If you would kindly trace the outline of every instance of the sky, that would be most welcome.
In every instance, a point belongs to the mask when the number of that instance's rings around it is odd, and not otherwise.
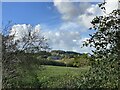
[[[55,50],[75,51],[80,53],[91,52],[91,50],[94,48],[87,47],[81,48],[82,45],[85,40],[89,38],[89,34],[93,33],[95,31],[91,31],[87,29],[92,26],[91,25],[90,23],[93,18],[98,15],[104,15],[103,13],[98,6],[98,2],[61,2],[57,2],[57,0],[52,1],[54,2],[3,2],[2,5],[2,21],[3,25],[5,25],[11,20],[14,24],[11,31],[12,31],[16,30],[19,34],[15,36],[18,38],[22,35],[19,33],[23,32],[23,33],[28,30],[30,26],[33,26],[35,30],[36,28],[41,31],[39,32],[48,39],[48,43],[51,48]],[[117,7],[117,5],[116,3],[112,3],[107,0],[108,2],[108,4],[106,6],[108,10],[108,13],[113,9]]]
[[[46,26],[57,25],[56,23],[60,23],[61,22],[60,17],[59,11],[58,13],[57,10],[54,8],[53,3],[49,2],[45,3],[46,2],[12,2],[14,3],[10,2],[7,2],[3,3],[3,23],[7,23],[9,20],[13,20],[11,21],[15,23],[25,24],[23,23],[35,25],[40,23],[43,24],[48,25]]]

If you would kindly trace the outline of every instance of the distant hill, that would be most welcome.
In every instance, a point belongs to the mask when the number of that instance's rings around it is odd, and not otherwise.
[[[51,53],[54,54],[68,54],[77,55],[81,55],[81,54],[76,52],[70,51],[57,50],[52,50]]]
[[[66,57],[67,58],[74,58],[74,57],[82,55],[83,54],[71,51],[55,50],[53,50],[49,52],[43,51],[42,51],[37,54],[43,58],[48,58],[54,60],[58,60],[62,59]]]

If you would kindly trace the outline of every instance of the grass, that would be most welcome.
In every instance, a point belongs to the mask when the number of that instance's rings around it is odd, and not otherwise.
[[[65,88],[78,87],[80,84],[80,79],[83,74],[87,71],[88,71],[89,67],[76,68],[70,67],[53,66],[46,66],[48,65],[44,66],[44,70],[40,71],[38,71],[37,76],[39,77],[37,77],[39,81],[39,82],[41,85],[41,87],[46,88]]]
[[[13,87],[17,87],[18,86],[22,88],[31,88],[29,87],[34,88],[75,88],[80,87],[82,75],[84,75],[85,72],[89,70],[89,67],[83,67],[79,68],[71,67],[59,66],[55,66],[45,65],[41,67],[42,66],[37,66],[31,65],[31,67],[28,65],[24,65],[22,66],[20,67],[22,68],[18,68],[18,71],[21,76],[17,79],[15,79],[11,82],[14,83],[15,83]]]
[[[89,69],[89,67],[83,67],[79,68],[71,67],[57,66],[44,65],[44,70],[40,71],[40,75],[44,74],[45,75],[53,75],[51,76],[55,75],[55,76],[59,75],[63,75],[68,74],[68,73],[72,75],[79,74],[84,74],[82,73]]]

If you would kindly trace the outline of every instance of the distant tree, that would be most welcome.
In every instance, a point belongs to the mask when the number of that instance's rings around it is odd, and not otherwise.
[[[100,87],[107,88],[118,88],[119,73],[119,69],[120,51],[120,16],[120,9],[115,9],[117,10],[113,10],[111,13],[101,16],[97,16],[93,19],[91,23],[92,23],[93,27],[89,29],[95,30],[97,31],[93,34],[89,36],[91,36],[91,38],[87,40],[87,41],[84,45],[88,46],[89,45],[94,47],[96,49],[93,52],[93,57],[91,61],[92,66],[86,77],[83,81],[84,81],[86,87],[93,88],[102,88]],[[103,6],[107,3],[105,2],[101,4],[99,4],[99,7],[105,11],[105,7]]]
[[[89,62],[90,58],[87,54],[83,54],[80,56],[78,56],[74,58],[74,61],[73,66],[82,67],[89,66]]]

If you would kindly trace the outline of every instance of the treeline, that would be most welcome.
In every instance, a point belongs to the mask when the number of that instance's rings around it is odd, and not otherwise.
[[[83,53],[83,54],[75,52],[70,51],[54,50],[49,52],[47,51],[42,51],[35,53],[27,53],[20,51],[22,52],[17,51],[19,52],[9,52],[9,54],[14,55],[16,55],[17,59],[18,57],[19,59],[22,63],[25,62],[29,62],[33,63],[37,62],[37,64],[42,65],[46,65],[61,66],[74,67],[78,67],[89,66],[90,64],[90,62],[91,56],[88,54]]]

